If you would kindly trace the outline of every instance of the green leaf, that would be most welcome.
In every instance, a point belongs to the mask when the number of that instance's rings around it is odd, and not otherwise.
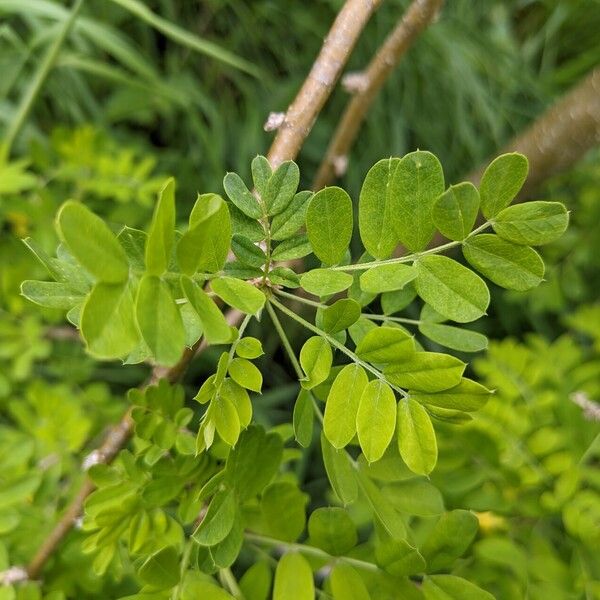
[[[478,526],[478,519],[472,512],[465,510],[453,510],[442,515],[421,546],[421,552],[427,562],[429,573],[453,567],[455,561],[466,552],[477,534]]]
[[[203,330],[206,341],[210,344],[216,344],[231,342],[231,328],[223,315],[213,300],[196,284],[188,276],[182,276],[181,281],[182,288],[186,297],[198,315],[202,323]]]
[[[303,556],[297,553],[287,553],[280,559],[276,569],[275,575],[273,595],[273,600],[314,600],[315,593],[312,570],[309,564]]]
[[[389,365],[383,370],[387,380],[391,383],[403,388],[417,391],[432,392],[438,392],[455,386],[460,383],[466,364],[453,356],[446,354],[431,352],[417,352],[406,360]]]
[[[314,418],[314,410],[310,392],[304,389],[301,389],[295,403],[293,413],[293,426],[295,438],[299,445],[306,448],[310,445],[313,436]]]
[[[433,208],[433,220],[436,228],[448,239],[459,241],[465,239],[474,227],[479,209],[480,202],[479,193],[476,187],[470,181],[451,186],[437,199]]]
[[[323,424],[323,430],[327,438],[334,448],[339,449],[345,447],[354,437],[356,433],[356,422],[359,404],[368,380],[365,370],[359,365],[352,363],[344,367],[339,373],[333,383],[327,398]]]
[[[464,378],[457,386],[437,393],[411,392],[411,397],[421,403],[443,408],[468,412],[479,410],[487,401],[492,392],[480,384],[467,378]]]
[[[369,330],[356,346],[356,354],[362,359],[376,364],[400,362],[405,360],[414,354],[415,350],[414,339],[406,332],[400,328],[383,326]]]
[[[402,289],[408,283],[416,278],[418,274],[417,268],[399,263],[397,264],[380,265],[367,270],[360,277],[360,286],[363,291],[378,294],[376,293],[388,292]]]
[[[283,450],[283,443],[281,437],[275,433],[266,434],[262,427],[255,425],[250,425],[247,430],[242,432],[236,446],[231,450],[227,459],[225,475],[229,485],[233,487],[240,501],[253,497],[260,493],[276,474],[280,464]]]
[[[70,309],[75,305],[83,302],[85,297],[76,292],[65,283],[28,280],[21,283],[21,294],[32,302],[41,306],[52,308],[66,309]]]
[[[167,546],[149,556],[142,565],[139,571],[139,578],[146,584],[160,590],[172,588],[179,583],[180,574],[179,555],[176,549],[172,546]]]
[[[233,234],[240,235],[251,240],[253,242],[257,242],[265,240],[266,236],[265,230],[259,221],[249,218],[234,205],[230,203],[227,206],[230,216],[232,230]]]
[[[239,340],[235,350],[236,354],[242,358],[251,359],[255,359],[264,354],[261,341],[256,338],[247,336]]]
[[[367,173],[359,197],[359,224],[360,236],[366,250],[376,259],[381,260],[389,257],[399,241],[394,226],[394,214],[395,204],[392,195],[392,181],[400,161],[399,157],[379,160]]]
[[[422,586],[422,590],[425,600],[495,600],[493,595],[487,592],[468,581],[462,578],[452,575],[433,575],[425,578]]]
[[[224,394],[218,394],[212,401],[209,410],[217,432],[223,441],[230,446],[235,446],[239,437],[241,428],[239,415],[234,404],[229,396]]]
[[[157,203],[146,241],[145,250],[145,264],[148,273],[152,275],[161,275],[167,270],[171,256],[175,232],[175,179],[169,178],[160,191]]]
[[[428,255],[416,262],[419,275],[415,281],[416,290],[420,297],[442,315],[450,319],[461,323],[476,320],[485,314],[490,300],[489,291],[484,281],[469,269],[446,256]]]
[[[438,489],[426,479],[422,477],[414,477],[399,481],[395,481],[385,487],[385,495],[399,512],[411,515],[428,517],[441,515],[445,511],[443,497]]]
[[[243,430],[250,424],[253,412],[252,405],[246,389],[235,381],[233,379],[227,378],[222,384],[219,391],[220,395],[232,403],[237,413],[240,426]]]
[[[392,439],[395,428],[396,404],[393,390],[384,382],[378,379],[370,382],[366,385],[360,399],[356,422],[358,437],[361,448],[368,462],[374,462],[381,458]]]
[[[320,336],[313,336],[306,341],[300,352],[300,363],[304,372],[307,377],[301,382],[304,389],[311,389],[326,380],[329,375],[332,365],[333,357],[331,348],[327,340]]]
[[[358,537],[356,527],[348,514],[344,509],[337,507],[324,507],[314,510],[309,519],[308,524],[308,531],[311,545],[315,546],[334,556],[340,556],[348,553],[358,542]]]
[[[250,239],[241,235],[237,234],[233,236],[231,246],[234,254],[244,264],[259,268],[265,264],[266,260],[266,255],[264,251]]]
[[[381,296],[381,307],[385,315],[392,315],[402,310],[411,304],[416,297],[417,293],[412,282],[403,287],[405,288],[391,292],[384,292]]]
[[[223,186],[228,197],[235,206],[243,213],[247,216],[253,219],[260,219],[263,215],[263,211],[259,203],[249,190],[241,178],[237,173],[229,172],[225,176],[223,182]]]
[[[351,463],[350,458],[344,450],[336,450],[329,442],[323,432],[321,435],[321,446],[324,464],[327,476],[333,490],[342,503],[346,505],[354,503],[357,497],[358,491],[358,485],[354,469]]]
[[[405,539],[407,535],[406,529],[403,520],[380,490],[366,474],[360,469],[357,474],[360,488],[372,511],[374,516],[391,538],[396,539]]]
[[[377,563],[380,567],[388,573],[396,577],[405,577],[424,572],[426,567],[425,561],[417,549],[412,546],[405,540],[392,539],[388,539],[383,541],[375,546],[375,555]]]
[[[353,279],[352,275],[339,271],[335,271],[327,269],[314,269],[303,274],[300,278],[300,284],[306,291],[314,295],[321,297],[331,295],[346,290],[352,285]]]
[[[189,220],[189,229],[180,239],[177,248],[177,260],[183,273],[191,276],[197,271],[213,273],[217,272],[223,268],[229,251],[232,234],[231,220],[227,204],[218,194],[204,194],[198,196]]]
[[[267,210],[268,215],[271,216],[279,214],[287,207],[294,197],[298,186],[300,177],[298,166],[292,161],[285,161],[275,170],[269,179],[263,197]]]
[[[288,206],[280,213],[274,216],[272,220],[270,229],[272,239],[280,241],[286,239],[298,231],[305,223],[306,214],[310,198],[312,197],[313,193],[309,191],[301,191],[296,194]]]
[[[247,314],[257,314],[263,307],[266,299],[265,294],[251,284],[242,280],[230,277],[220,277],[215,279],[211,280],[211,288],[221,299],[229,305]]]
[[[272,283],[290,288],[296,288],[300,287],[300,278],[293,270],[287,267],[276,267],[270,270],[268,278]]]
[[[542,245],[553,241],[560,237],[567,229],[569,217],[566,207],[558,202],[535,201],[508,207],[495,216],[493,223],[494,231],[503,239],[522,245]]]
[[[306,216],[306,225],[308,237],[313,249],[314,254],[325,264],[332,265],[341,261],[345,254],[351,240],[353,225],[353,217],[352,202],[348,194],[339,187],[327,187],[315,194],[310,201]]]
[[[157,276],[147,275],[141,279],[136,300],[136,318],[141,335],[158,363],[169,366],[174,365],[180,359],[185,343],[185,334],[180,314],[167,284]]]
[[[330,574],[329,579],[333,596],[333,600],[370,600],[371,597],[361,577],[353,568],[346,564],[340,562],[335,564]]]
[[[402,400],[398,403],[398,445],[401,457],[410,469],[417,474],[428,475],[434,468],[437,461],[437,445],[435,433],[429,415],[423,406],[410,397]]]
[[[340,299],[330,306],[322,310],[321,317],[321,325],[323,330],[331,334],[347,329],[360,318],[361,312],[361,307],[357,302],[351,299]]]
[[[97,216],[81,203],[70,200],[64,203],[58,212],[56,224],[59,237],[67,246],[75,258],[87,271],[99,281],[107,283],[121,283],[129,278],[129,266],[125,252],[115,236],[102,219]]]
[[[135,348],[139,341],[139,335],[135,320],[134,304],[132,294],[128,284],[116,284],[98,283],[94,287],[83,307],[80,323],[81,334],[85,341],[89,352],[95,357],[107,359],[112,359],[125,356]],[[179,348],[179,354],[182,350],[183,343]]]
[[[478,352],[488,347],[488,340],[486,336],[480,333],[448,325],[436,323],[422,322],[419,326],[419,331],[431,340],[445,347],[464,352]]]
[[[233,380],[241,386],[247,389],[260,393],[262,388],[263,378],[259,369],[252,363],[248,360],[243,358],[234,358],[231,362],[229,368],[229,373]]]
[[[527,158],[523,154],[509,153],[500,156],[491,162],[483,174],[480,185],[481,210],[487,219],[491,219],[512,202],[522,187],[527,177],[529,167]]]
[[[122,228],[117,237],[118,241],[124,249],[130,265],[133,270],[144,271],[146,268],[145,255],[145,251],[148,235],[144,231],[126,226]]]
[[[192,535],[195,542],[202,546],[213,546],[225,539],[232,529],[235,521],[237,508],[234,493],[230,490],[221,490],[214,495],[202,520]]]
[[[261,155],[258,155],[252,160],[251,167],[252,176],[254,185],[259,194],[263,197],[266,191],[267,185],[272,173],[272,168],[267,158]]]
[[[392,211],[396,233],[403,245],[413,252],[418,252],[426,248],[435,233],[435,227],[433,222],[432,211],[435,201],[444,191],[444,177],[441,165],[436,157],[429,152],[417,151],[405,155],[401,160],[396,169],[391,182],[391,197],[395,200]]]
[[[495,283],[502,287],[519,291],[525,291],[536,287],[542,282],[545,269],[543,261],[537,252],[528,246],[520,246],[504,240],[496,235],[490,234],[482,234],[470,238],[463,244],[463,253],[467,261],[482,274]]]
[[[307,237],[305,234],[299,234],[284,241],[276,246],[271,255],[274,261],[292,260],[304,257],[311,253],[312,249]]]
[[[260,506],[264,525],[269,535],[288,542],[294,542],[301,534],[305,527],[306,519],[305,508],[309,497],[302,492],[296,484],[289,481],[278,481],[267,486],[263,492]]]
[[[239,585],[245,600],[269,600],[272,580],[273,578],[270,567],[266,561],[259,561],[251,565],[245,572],[239,581]]]

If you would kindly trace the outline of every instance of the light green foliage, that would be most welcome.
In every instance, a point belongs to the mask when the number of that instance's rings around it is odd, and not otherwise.
[[[59,235],[74,256],[87,271],[101,282],[110,283],[120,283],[126,280],[128,276],[128,265],[125,253],[114,235],[105,223],[82,204],[72,201],[67,201],[62,207],[57,216],[56,224]]]
[[[240,588],[249,600],[313,598],[316,592],[313,572],[330,574],[316,579],[321,591],[337,600],[389,597],[423,598],[488,597],[469,576],[470,561],[490,560],[494,546],[471,550],[480,522],[470,510],[447,511],[436,481],[448,489],[447,506],[463,506],[455,500],[478,486],[473,469],[451,487],[452,460],[445,448],[481,424],[476,412],[494,405],[500,429],[503,411],[488,387],[501,387],[491,376],[486,385],[464,377],[467,364],[449,351],[478,352],[488,345],[481,332],[460,326],[485,316],[491,298],[486,284],[475,271],[506,288],[528,289],[543,279],[543,262],[529,245],[550,242],[566,228],[567,214],[561,204],[541,203],[506,209],[523,182],[525,159],[512,155],[490,165],[480,190],[467,182],[446,188],[441,164],[431,153],[418,151],[401,158],[383,159],[368,172],[358,200],[358,229],[364,247],[349,249],[354,227],[352,198],[341,188],[329,187],[317,193],[298,191],[299,171],[293,162],[284,162],[274,172],[264,156],[252,160],[252,185],[233,172],[222,180],[228,202],[215,193],[199,194],[182,234],[176,230],[174,181],[169,179],[160,192],[148,230],[123,228],[118,235],[81,203],[66,202],[56,224],[63,243],[52,258],[30,239],[26,243],[54,281],[25,281],[22,294],[48,309],[68,311],[93,357],[178,367],[166,375],[175,379],[185,347],[211,346],[201,367],[211,369],[196,388],[195,403],[186,404],[184,390],[166,382],[129,392],[134,442],[109,465],[97,465],[89,472],[97,489],[86,503],[83,549],[97,575],[123,573],[140,584],[139,598],[235,597],[241,568]],[[562,514],[565,526],[583,537],[595,514],[594,499],[582,491]],[[11,506],[33,494],[41,484],[40,476],[8,487]],[[578,483],[564,477],[548,502],[560,507]],[[529,452],[539,452],[557,442],[542,431],[528,441]],[[463,451],[469,459],[489,459],[476,440]],[[485,488],[467,507],[485,512]],[[480,197],[483,214],[493,218],[475,229]],[[436,230],[451,241],[429,249]],[[295,385],[286,383],[285,362],[295,371]],[[462,250],[466,265],[444,254]],[[274,547],[275,571],[263,558]],[[284,361],[272,362],[273,352],[286,352]],[[288,261],[306,257],[307,268]],[[0,532],[5,518],[0,492]],[[321,492],[313,497],[315,471]],[[24,409],[11,408],[23,422]],[[277,349],[267,330],[282,343]],[[493,461],[494,470],[510,461]]]
[[[471,182],[466,182],[452,186],[436,200],[432,213],[435,226],[447,239],[460,241],[466,238],[474,227],[480,204],[479,192]]]
[[[522,154],[513,153],[499,156],[487,167],[482,177],[480,187],[481,209],[484,216],[489,219],[494,217],[512,202],[525,182],[528,172],[528,161]]]
[[[514,243],[526,245],[541,245],[549,243],[560,237],[568,227],[568,213],[565,206],[557,202],[536,201],[508,207],[495,216],[493,226],[496,233],[501,237]]]
[[[337,187],[328,187],[313,195],[309,203],[306,216],[306,225],[308,237],[316,256],[325,264],[332,265],[341,261],[348,247],[352,235],[353,221],[352,201],[345,191]]]
[[[526,291],[539,285],[543,279],[544,271],[544,264],[538,253],[528,246],[520,246],[504,240],[497,235],[489,234],[481,234],[470,239],[463,247],[463,254],[470,264],[489,279],[502,287],[519,291]]]
[[[424,250],[433,237],[435,230],[432,212],[434,204],[444,189],[444,177],[441,165],[436,157],[429,152],[417,151],[408,154],[399,161],[390,183],[393,202],[392,210],[394,227],[400,242],[411,251],[416,252]]]
[[[359,442],[366,459],[370,462],[377,461],[382,457],[392,438],[395,428],[395,417],[396,407],[395,398],[392,390],[386,383],[379,380],[373,380],[366,385],[360,398],[356,420],[356,426]]]
[[[293,597],[299,600],[314,600],[314,587],[312,571],[309,564],[304,557],[296,553],[289,553],[284,555],[278,564],[275,574],[273,600],[286,600]]]
[[[342,448],[352,441],[357,431],[357,414],[362,395],[368,382],[367,375],[363,367],[357,364],[351,364],[344,367],[335,378],[327,398],[323,424],[323,430],[327,438],[336,449]]]
[[[431,420],[425,408],[410,397],[405,400],[401,400],[398,404],[398,442],[400,454],[407,465],[413,472],[423,475],[427,475],[434,469],[437,459],[437,446],[435,434]]]
[[[387,259],[398,244],[397,234],[393,225],[395,219],[393,212],[396,207],[393,196],[392,183],[400,161],[397,157],[379,161],[370,169],[366,176],[360,193],[359,204],[359,225],[361,239],[366,250],[376,259]]]
[[[159,194],[158,202],[148,234],[145,247],[145,265],[149,274],[160,276],[167,270],[171,256],[172,247],[174,240],[175,216],[175,183],[173,179],[169,179]]]

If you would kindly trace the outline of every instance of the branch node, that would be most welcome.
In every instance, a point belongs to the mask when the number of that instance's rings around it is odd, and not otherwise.
[[[348,166],[349,159],[347,155],[338,155],[333,157],[332,162],[333,169],[336,176],[338,178],[342,177],[346,173]]]
[[[5,586],[9,586],[18,583],[23,582],[28,580],[28,574],[26,569],[20,566],[14,566],[0,572],[0,585]]]
[[[278,130],[283,123],[285,119],[286,113],[282,112],[270,112],[268,116],[266,121],[263,126],[263,130],[268,132]]]
[[[582,409],[584,417],[588,420],[593,421],[600,421],[600,404],[598,404],[589,399],[588,395],[582,391],[576,391],[570,395],[570,400]]]
[[[370,85],[370,80],[367,74],[363,72],[349,72],[342,77],[342,86],[347,93],[354,94],[361,94],[368,90]]]
[[[104,462],[103,453],[99,449],[95,449],[89,454],[85,457],[82,463],[82,469],[87,472],[91,467],[97,464]]]

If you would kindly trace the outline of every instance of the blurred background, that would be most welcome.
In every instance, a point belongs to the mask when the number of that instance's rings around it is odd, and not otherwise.
[[[61,311],[32,306],[18,294],[21,280],[43,275],[21,240],[30,236],[51,252],[57,243],[51,224],[58,206],[67,198],[78,198],[111,222],[140,227],[148,223],[158,187],[172,174],[178,182],[178,215],[183,221],[198,192],[222,192],[222,176],[231,169],[247,178],[252,157],[267,150],[274,135],[262,129],[270,111],[284,111],[304,79],[342,2],[338,0],[145,0],[86,0],[30,106],[26,106],[47,52],[59,36],[74,4],[57,0],[0,0],[0,139],[11,143],[0,162],[0,568],[26,561],[47,530],[78,477],[77,464],[124,408],[124,391],[144,379],[148,366],[96,363],[86,356]],[[528,196],[563,201],[571,212],[571,225],[565,237],[542,252],[547,265],[546,282],[527,295],[493,289],[492,313],[480,327],[493,340],[490,351],[475,360],[475,373],[485,383],[500,390],[497,398],[469,428],[458,449],[451,433],[442,439],[440,456],[452,456],[433,477],[450,505],[494,512],[489,525],[496,534],[473,553],[467,577],[494,587],[499,598],[600,598],[598,563],[591,549],[600,542],[599,418],[568,398],[577,391],[600,403],[600,235],[600,151],[592,147],[566,170],[546,172]],[[463,180],[600,66],[600,2],[596,0],[452,0],[415,43],[388,80],[360,132],[341,183],[356,200],[365,172],[380,158],[425,148],[438,155],[450,184]],[[110,597],[71,538],[46,592],[62,597]],[[349,95],[339,85],[316,123],[298,159],[305,187],[309,187]],[[350,60],[348,71],[363,69],[409,3],[401,0],[386,0],[367,26]],[[271,365],[271,389],[264,394],[261,420],[287,419],[296,388],[282,365]],[[216,354],[207,352],[194,364],[187,382],[191,391],[213,367]],[[318,487],[324,480],[317,464],[305,477]],[[75,583],[66,573],[65,564],[90,576]],[[558,141],[566,155],[579,139]],[[471,476],[473,453],[478,454],[478,477]],[[265,344],[267,355],[277,351],[275,338]],[[597,96],[589,108],[600,122]],[[575,482],[567,479],[580,466]],[[507,581],[497,573],[513,573]]]

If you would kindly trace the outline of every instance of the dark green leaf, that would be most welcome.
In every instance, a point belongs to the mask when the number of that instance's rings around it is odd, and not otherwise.
[[[519,192],[527,177],[529,167],[527,158],[521,154],[515,153],[508,153],[497,157],[486,169],[482,177],[480,185],[481,208],[484,215],[487,219],[493,218],[502,210],[509,205]]]
[[[452,186],[437,199],[433,208],[433,218],[435,226],[444,236],[451,240],[459,241],[465,239],[474,227],[480,204],[479,192],[475,186],[468,181]]]

